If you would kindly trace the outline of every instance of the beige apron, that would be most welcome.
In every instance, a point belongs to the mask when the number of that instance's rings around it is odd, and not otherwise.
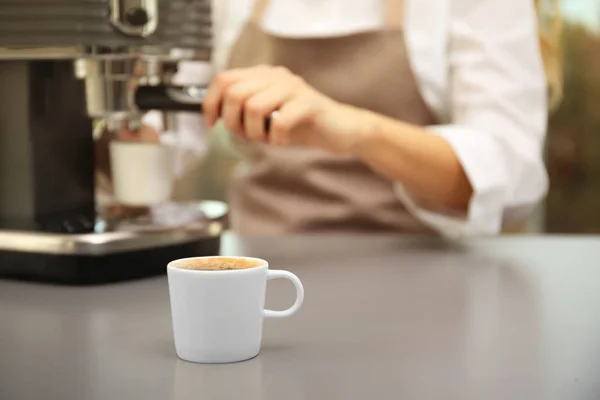
[[[395,193],[391,182],[378,175],[356,159],[307,148],[270,146],[237,138],[236,142],[246,158],[245,169],[233,180],[230,196],[232,229],[243,234],[272,234],[296,232],[328,232],[335,231],[432,233],[432,229],[426,227],[407,211]],[[230,69],[265,64],[286,67],[326,95],[340,102],[367,109],[410,123],[423,126],[435,123],[435,118],[423,99],[411,70],[403,33],[404,0],[387,0],[383,15],[384,27],[378,30],[336,37],[299,39],[278,37],[263,31],[260,27],[262,18],[269,5],[269,0],[255,0],[252,16],[233,46],[229,62]]]

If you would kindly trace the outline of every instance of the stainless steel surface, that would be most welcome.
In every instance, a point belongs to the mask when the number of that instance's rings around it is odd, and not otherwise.
[[[106,120],[109,126],[116,122],[128,119],[135,119],[139,120],[141,116],[133,106],[133,89],[138,82],[134,72],[137,63],[136,59],[111,59],[105,60],[81,59],[76,61],[77,76],[85,80],[87,110],[89,117]]]
[[[68,60],[86,58],[98,59],[113,58],[130,58],[148,53],[148,55],[154,55],[169,56],[169,51],[161,46],[141,46],[143,47],[132,46],[128,48],[120,48],[118,53],[112,52],[105,48],[99,49],[94,47],[78,46],[49,46],[45,47],[26,47],[20,48],[4,47],[0,47],[0,60],[59,60],[66,59]],[[172,47],[172,53],[176,54],[175,59],[198,61],[210,61],[212,54],[212,39],[208,38],[201,49]]]
[[[132,125],[139,125],[141,114],[132,100],[137,86],[169,84],[179,62],[186,60],[210,61],[212,54],[212,13],[211,0],[27,0],[16,2],[9,0],[0,0],[0,59],[15,60],[61,59],[70,58],[75,60],[77,77],[85,80],[86,100],[88,115],[93,118],[106,120],[109,127],[120,126],[124,120],[132,121]]]
[[[203,201],[197,205],[208,219],[179,226],[175,229],[162,229],[155,231],[114,231],[84,234],[55,234],[30,231],[20,231],[0,230],[0,250],[11,251],[18,251],[45,254],[74,255],[95,255],[112,254],[127,251],[147,249],[188,242],[200,239],[220,236],[226,228],[226,217],[229,209],[225,203],[214,201]]]
[[[212,53],[212,0],[0,0],[0,83],[4,82],[5,101],[0,101],[0,139],[7,167],[0,176],[0,269],[3,277],[46,280],[67,283],[90,283],[131,277],[160,270],[163,260],[193,251],[216,253],[225,220],[197,221],[150,232],[94,231],[98,198],[96,194],[98,173],[110,171],[109,142],[113,137],[110,133],[128,124],[129,129],[138,130],[143,115],[134,102],[134,96],[139,86],[170,85],[180,61],[210,61]],[[99,137],[94,136],[92,119],[105,129]],[[124,262],[137,265],[130,268],[120,268]],[[96,255],[102,257],[78,257]]]
[[[178,67],[178,62],[193,59],[194,53],[176,52],[170,55],[146,55],[134,57],[129,57],[118,55],[114,57],[96,58],[82,58],[75,61],[77,79],[84,79],[86,88],[86,100],[88,115],[93,118],[106,120],[109,126],[114,125],[121,127],[120,121],[140,119],[145,110],[139,110],[134,99],[139,87],[153,87],[157,85],[170,85]]]
[[[194,365],[176,359],[173,347],[166,279],[162,278],[94,288],[67,288],[0,282],[0,398],[8,400],[201,399],[337,399],[552,400],[598,400],[600,391],[600,237],[509,237],[465,241],[452,246],[433,239],[381,236],[245,238],[225,237],[223,253],[267,257],[273,268],[290,269],[303,280],[307,297],[301,313],[291,319],[266,322],[262,354],[249,362],[219,366]],[[285,309],[293,297],[293,288],[285,282],[269,282],[267,307]]]
[[[211,49],[212,32],[211,21],[211,0],[18,0],[0,0],[0,47],[8,54],[21,49],[21,55],[27,55],[26,49],[32,50],[32,56],[41,56],[40,52],[35,50],[54,49],[54,52],[63,53],[62,49],[76,49],[80,56],[91,52],[98,53],[105,49],[142,50],[146,46],[157,46],[165,53],[174,48],[194,49],[202,53]],[[140,21],[139,13],[129,11],[140,7],[147,11],[149,22],[136,27]]]
[[[49,46],[47,47],[8,48],[4,47],[0,47],[0,59],[5,60],[37,60],[50,59],[54,60],[69,59],[74,59],[86,53],[85,49],[75,46],[67,46],[63,47],[59,46]]]

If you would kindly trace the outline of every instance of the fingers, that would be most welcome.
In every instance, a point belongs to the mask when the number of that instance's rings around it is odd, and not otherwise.
[[[221,117],[225,127],[228,131],[239,134],[245,134],[243,115],[247,112],[245,108],[247,100],[256,93],[260,93],[266,89],[270,84],[270,80],[259,77],[249,80],[242,80],[230,86],[225,90],[222,102],[222,110]]]
[[[265,121],[274,111],[279,110],[278,117],[271,122],[271,136],[268,141],[274,144],[286,144],[290,142],[290,133],[294,127],[305,121],[310,114],[312,109],[310,98],[306,83],[285,68],[264,66],[257,67],[226,71],[218,75],[211,84],[206,94],[203,104],[203,113],[207,122],[211,127],[221,117],[227,130],[234,133],[243,134],[255,141],[266,141],[268,132],[265,131]]]
[[[205,119],[209,126],[213,126],[219,118],[221,109],[221,105],[224,93],[229,86],[239,81],[249,74],[253,73],[253,69],[241,69],[237,70],[231,70],[219,73],[212,81],[203,100],[202,111]]]
[[[299,98],[298,98],[284,104],[279,110],[271,122],[270,134],[269,139],[272,144],[283,145],[289,145],[291,142],[291,132],[296,128],[300,126],[311,118],[312,112],[312,107],[310,103]]]
[[[284,86],[275,85],[271,85],[248,100],[245,106],[244,113],[244,123],[246,134],[249,138],[258,141],[265,141],[267,134],[265,130],[265,123],[267,118],[293,96],[293,92]]]

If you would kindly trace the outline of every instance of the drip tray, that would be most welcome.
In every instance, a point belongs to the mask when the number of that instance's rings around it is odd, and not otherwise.
[[[0,230],[0,278],[70,284],[98,284],[133,279],[166,273],[166,263],[174,259],[187,257],[217,255],[220,249],[220,239],[227,226],[228,207],[225,203],[214,201],[203,201],[190,203],[170,203],[135,212],[111,209],[99,218],[95,227],[96,233],[72,234],[61,234],[38,232]]]
[[[59,234],[39,232],[0,230],[0,250],[28,252],[47,254],[96,255],[109,254],[126,251],[139,250],[192,241],[210,237],[220,236],[225,229],[228,207],[225,203],[214,201],[204,201],[195,203],[171,203],[150,209],[148,213],[130,214],[118,212],[99,220],[96,224],[96,232],[80,234]]]

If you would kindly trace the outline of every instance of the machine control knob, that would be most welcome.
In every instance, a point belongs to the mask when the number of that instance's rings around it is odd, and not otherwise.
[[[142,27],[146,25],[150,20],[147,11],[142,8],[136,7],[128,10],[125,16],[126,20],[131,26],[138,27]]]
[[[126,35],[142,38],[146,38],[157,32],[159,16],[158,9],[158,0],[108,0],[110,3],[110,22],[117,30]],[[159,0],[168,2],[172,0]]]

